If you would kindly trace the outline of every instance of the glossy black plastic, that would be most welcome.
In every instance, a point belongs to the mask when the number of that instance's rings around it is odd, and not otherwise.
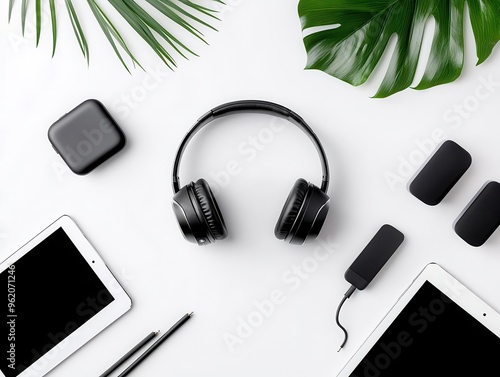
[[[500,183],[494,181],[486,183],[469,204],[455,223],[454,229],[458,236],[470,245],[476,247],[482,246],[487,241],[500,225]]]
[[[174,162],[172,174],[172,186],[174,194],[180,190],[180,184],[179,171],[183,154],[187,146],[193,137],[203,128],[215,120],[227,116],[243,113],[259,113],[272,115],[287,119],[301,129],[309,138],[313,143],[319,155],[322,169],[322,175],[321,190],[327,193],[328,189],[330,176],[328,160],[323,147],[318,137],[307,123],[296,113],[282,105],[266,101],[258,100],[242,100],[223,104],[211,110],[202,116],[187,133],[179,146]]]
[[[464,149],[455,142],[448,140],[443,143],[412,181],[409,187],[409,191],[417,198],[426,204],[433,206],[439,204],[470,167],[472,162],[471,155]]]
[[[330,198],[326,194],[313,184],[309,183],[308,191],[299,211],[287,236],[284,238],[285,242],[296,245],[302,245],[308,240],[312,240],[317,237],[322,227],[327,215],[329,208]]]
[[[404,240],[404,235],[399,230],[387,224],[382,226],[376,234],[345,273],[345,279],[351,284],[359,290],[364,290],[400,246]]]
[[[210,201],[218,224],[221,230],[219,235],[214,235],[208,223],[208,219],[204,213],[202,206],[195,193],[195,185],[202,181],[206,183],[204,180],[200,180],[196,183],[192,182],[184,187],[176,193],[173,199],[173,209],[183,234],[188,242],[196,243],[201,246],[207,245],[216,241],[221,240],[227,237],[227,230],[221,213],[216,202],[208,188],[209,195],[206,199]]]
[[[179,173],[182,157],[189,142],[201,129],[216,119],[233,114],[253,112],[269,114],[287,119],[300,128],[310,138],[317,150],[320,160],[323,174],[320,188],[301,179],[297,181],[287,200],[276,225],[275,234],[277,238],[293,244],[301,245],[308,239],[316,238],[322,227],[328,212],[330,199],[327,194],[329,183],[329,167],[326,154],[317,136],[303,119],[297,114],[281,105],[265,101],[255,100],[247,100],[226,103],[211,110],[201,117],[185,136],[180,145],[176,154],[172,174],[172,186],[174,193],[173,208],[182,231],[186,239],[199,245],[205,245],[227,237],[226,228],[215,199],[210,191],[207,183],[203,180],[181,187]],[[200,181],[204,182],[202,186],[198,185]]]

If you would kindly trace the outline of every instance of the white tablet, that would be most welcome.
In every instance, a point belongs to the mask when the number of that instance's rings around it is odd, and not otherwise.
[[[67,216],[63,216],[39,234],[20,249],[0,264],[0,294],[4,303],[1,308],[3,328],[0,332],[0,377],[38,377],[43,376],[131,308],[131,300],[109,270],[101,258],[72,220]]]
[[[341,372],[338,377],[403,377],[482,376],[498,375],[498,364],[500,352],[500,315],[440,267],[436,264],[429,264],[406,291]]]

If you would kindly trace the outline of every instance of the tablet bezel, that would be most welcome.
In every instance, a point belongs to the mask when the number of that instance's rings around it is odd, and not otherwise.
[[[450,298],[458,305],[497,336],[500,337],[500,314],[498,313],[436,263],[432,263],[427,265],[402,295],[374,330],[363,343],[346,365],[336,377],[349,377],[384,333],[410,301],[425,282],[429,282]]]
[[[131,308],[132,303],[130,298],[108,268],[103,260],[72,219],[68,216],[64,215],[50,225],[0,264],[0,273],[5,271],[10,266],[29,252],[58,229],[62,228],[104,285],[113,296],[115,300],[90,319],[61,342],[21,373],[17,377],[40,377],[46,374],[125,313]],[[5,377],[4,373],[0,372],[0,377]]]

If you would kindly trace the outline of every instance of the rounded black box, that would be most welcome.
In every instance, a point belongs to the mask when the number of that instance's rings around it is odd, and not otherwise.
[[[48,135],[50,141],[56,151],[60,155],[71,170],[78,175],[85,175],[94,169],[119,151],[126,145],[126,139],[124,133],[106,109],[103,104],[93,98],[84,102],[62,117],[49,128]]]

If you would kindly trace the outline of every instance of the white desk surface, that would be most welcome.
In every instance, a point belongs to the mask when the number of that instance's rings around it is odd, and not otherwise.
[[[426,263],[436,261],[499,311],[498,287],[500,283],[500,231],[484,246],[475,250],[453,234],[452,222],[486,180],[499,180],[500,149],[498,48],[488,62],[475,68],[474,41],[468,24],[466,69],[456,83],[423,92],[409,90],[385,100],[371,99],[385,71],[381,68],[365,87],[354,88],[321,72],[303,70],[306,58],[295,1],[232,0],[223,12],[218,32],[206,32],[210,46],[193,43],[201,57],[179,62],[177,72],[169,72],[129,28],[117,22],[149,74],[138,69],[128,74],[121,66],[85,5],[79,4],[91,51],[90,68],[82,57],[66,16],[62,17],[56,57],[52,60],[50,27],[46,23],[39,48],[35,49],[33,26],[28,23],[27,39],[19,41],[20,20],[0,26],[1,87],[0,96],[0,257],[6,257],[63,213],[75,219],[135,301],[132,310],[54,370],[50,377],[98,376],[151,330],[165,330],[186,312],[195,310],[196,316],[134,372],[134,376],[321,376],[335,376]],[[274,101],[296,110],[311,126],[322,140],[331,164],[331,211],[318,241],[300,248],[277,241],[272,231],[286,197],[297,177],[320,183],[320,165],[311,142],[292,125],[279,132],[269,132],[272,118],[260,115],[241,115],[219,121],[199,135],[190,145],[181,170],[183,184],[204,176],[214,187],[230,233],[228,240],[203,248],[188,243],[182,238],[171,207],[172,192],[170,180],[173,158],[181,138],[200,115],[226,101],[252,98]],[[125,150],[84,178],[71,173],[54,152],[46,136],[48,127],[64,113],[90,97],[101,100],[124,129],[129,142]],[[454,139],[473,155],[473,166],[441,204],[431,209],[405,191],[409,176],[441,138]],[[336,353],[343,336],[333,320],[336,307],[348,287],[342,274],[382,224],[390,223],[406,234],[405,244],[366,290],[354,294],[341,313],[351,336],[345,350]],[[229,161],[237,161],[239,169],[224,186],[217,182]],[[256,136],[261,150],[240,153]],[[6,3],[0,9],[0,19],[6,19]],[[428,51],[432,33],[428,33],[424,51]]]

